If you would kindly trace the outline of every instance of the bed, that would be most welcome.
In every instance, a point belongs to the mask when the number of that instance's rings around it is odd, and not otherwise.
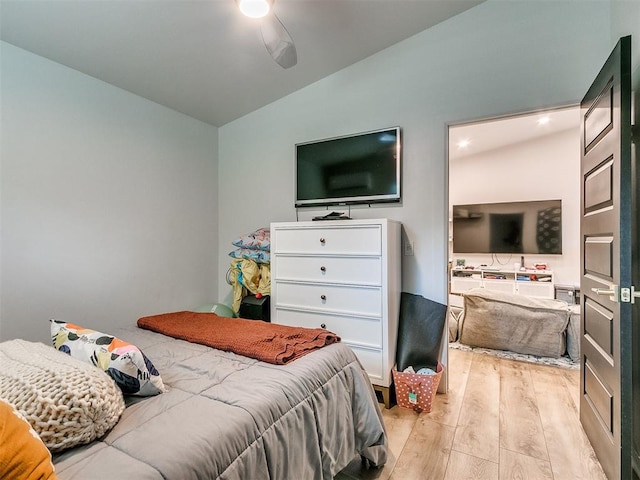
[[[369,379],[351,350],[340,342],[326,346],[284,365],[276,365],[138,328],[134,327],[109,332],[138,346],[153,363],[162,377],[167,392],[147,397],[125,396],[126,408],[115,426],[105,436],[86,445],[78,446],[54,455],[53,460],[58,477],[62,480],[101,479],[236,479],[240,480],[331,479],[358,455],[375,467],[386,462],[387,441],[380,410]]]

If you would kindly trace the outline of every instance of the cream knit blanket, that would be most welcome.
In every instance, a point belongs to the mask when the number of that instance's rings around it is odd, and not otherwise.
[[[107,374],[91,364],[83,362],[42,343],[35,343],[22,340],[11,340],[0,344],[0,397],[13,405],[27,420],[52,452],[57,452],[76,445],[88,443],[94,439],[102,436],[116,424],[125,407],[121,391]]]

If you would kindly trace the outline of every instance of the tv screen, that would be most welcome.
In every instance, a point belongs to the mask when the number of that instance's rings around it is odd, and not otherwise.
[[[296,177],[295,207],[400,201],[401,143],[400,127],[393,127],[385,129],[299,144],[295,145]]]
[[[452,209],[453,238],[453,253],[496,254],[562,254],[562,215],[561,200],[454,205]]]

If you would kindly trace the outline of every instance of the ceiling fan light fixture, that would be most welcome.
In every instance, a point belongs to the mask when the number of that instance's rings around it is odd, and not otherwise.
[[[274,0],[237,0],[238,7],[243,14],[251,18],[261,18],[267,15],[271,9]]]

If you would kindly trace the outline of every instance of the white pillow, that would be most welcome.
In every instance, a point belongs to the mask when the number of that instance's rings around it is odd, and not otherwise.
[[[122,393],[113,380],[101,370],[43,344],[16,339],[0,343],[0,398],[13,405],[31,425],[50,451],[57,452],[78,445],[87,443],[107,433],[118,421],[125,407]]]

